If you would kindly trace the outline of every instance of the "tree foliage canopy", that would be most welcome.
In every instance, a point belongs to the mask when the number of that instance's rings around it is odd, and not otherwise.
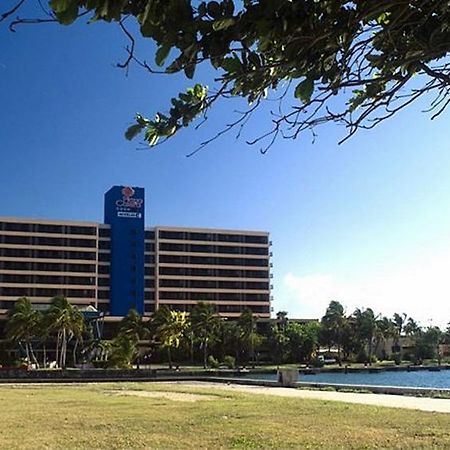
[[[174,73],[182,71],[190,79],[194,78],[199,64],[209,63],[217,73],[215,89],[209,90],[201,82],[171,100],[171,109],[150,119],[138,114],[134,125],[127,130],[126,137],[130,140],[142,132],[150,145],[155,145],[160,138],[168,138],[203,114],[221,97],[243,97],[249,102],[249,108],[241,113],[218,134],[244,124],[265,99],[278,100],[273,109],[268,130],[248,143],[264,142],[263,150],[268,148],[278,137],[296,138],[301,132],[327,122],[343,123],[348,129],[347,138],[361,128],[371,128],[427,93],[433,94],[428,98],[433,117],[439,115],[449,103],[448,91],[450,84],[449,63],[446,57],[450,47],[450,4],[441,0],[352,0],[225,0],[219,1],[152,0],[50,0],[47,15],[34,21],[56,21],[67,26],[82,16],[92,21],[117,22],[130,40],[127,58],[120,66],[126,68],[134,61],[150,72]],[[158,44],[154,62],[150,63],[135,55],[135,37],[130,31],[133,21],[137,22],[141,36]],[[1,16],[0,20],[10,20],[10,27],[34,20],[13,17],[27,0],[21,0]]]

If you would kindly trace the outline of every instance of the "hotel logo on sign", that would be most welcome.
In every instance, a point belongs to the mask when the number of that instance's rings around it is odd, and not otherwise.
[[[141,209],[143,203],[143,199],[134,198],[135,190],[131,187],[127,186],[122,189],[122,199],[116,201],[117,215],[118,217],[135,218],[141,218],[142,214],[135,210]]]

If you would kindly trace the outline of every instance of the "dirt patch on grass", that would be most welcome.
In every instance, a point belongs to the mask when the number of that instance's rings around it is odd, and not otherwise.
[[[205,395],[201,394],[185,393],[165,391],[151,391],[129,390],[109,390],[104,393],[108,395],[125,396],[130,396],[152,398],[161,398],[175,401],[188,402],[194,402],[207,400],[207,401],[223,399],[222,397],[213,395]]]
[[[270,395],[283,397],[324,400],[329,401],[339,401],[349,403],[398,408],[402,408],[433,412],[450,413],[450,399],[431,398],[384,394],[361,393],[330,391],[299,389],[279,387],[271,387],[251,385],[223,384],[208,382],[178,382],[187,386],[193,386],[212,387],[216,389],[240,392]]]

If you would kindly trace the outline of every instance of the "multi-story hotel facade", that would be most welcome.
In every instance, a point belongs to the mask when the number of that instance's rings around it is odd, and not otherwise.
[[[28,219],[0,217],[0,319],[6,315],[19,297],[28,297],[36,307],[45,308],[53,297],[61,295],[78,307],[93,306],[113,319],[124,316],[130,308],[136,308],[141,314],[150,315],[163,304],[180,311],[189,311],[199,300],[215,304],[218,312],[222,317],[237,318],[246,307],[260,318],[270,318],[271,286],[270,240],[268,232],[158,226],[151,228],[144,227],[144,189],[135,187],[115,186],[105,194],[105,223]]]

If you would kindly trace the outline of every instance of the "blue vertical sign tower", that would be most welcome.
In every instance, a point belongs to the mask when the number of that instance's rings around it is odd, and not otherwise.
[[[144,253],[145,249],[144,212],[144,188],[121,186],[113,186],[105,195],[105,208],[104,223],[111,225],[110,297],[110,311],[112,316],[125,316],[131,308],[135,308],[140,314],[144,314]]]

